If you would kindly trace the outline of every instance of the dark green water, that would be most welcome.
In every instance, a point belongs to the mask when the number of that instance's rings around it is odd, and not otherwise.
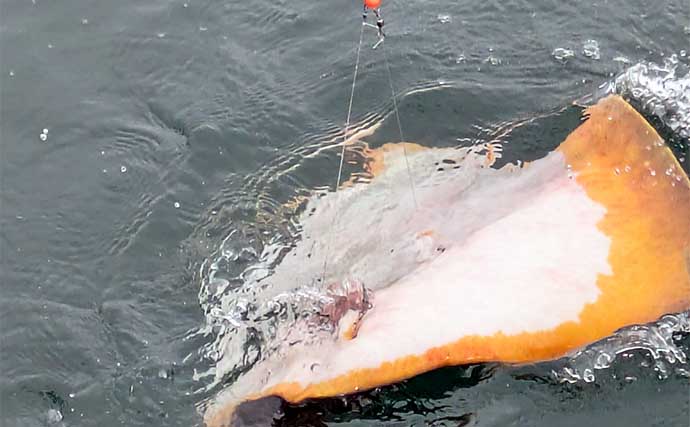
[[[237,247],[256,248],[261,238],[282,232],[283,222],[278,206],[300,191],[334,184],[338,151],[325,151],[306,163],[301,157],[313,153],[343,127],[361,16],[358,1],[256,0],[252,2],[190,0],[170,1],[0,0],[0,424],[8,426],[191,426],[201,424],[195,405],[219,389],[203,390],[211,379],[203,375],[213,365],[203,351],[215,337],[201,333],[206,321],[198,299],[203,261],[211,258],[232,229],[247,229]],[[385,43],[399,100],[405,139],[433,146],[451,146],[486,137],[502,123],[560,110],[574,100],[592,93],[633,64],[648,60],[660,64],[671,55],[690,49],[690,4],[687,0],[633,1],[388,1],[382,6],[389,38]],[[513,368],[492,365],[447,369],[345,400],[336,399],[288,409],[281,425],[432,426],[690,426],[688,364],[674,366],[662,380],[645,352],[633,353],[597,375],[596,381],[562,384],[552,379],[559,363]],[[371,51],[376,34],[367,34],[353,110],[355,122],[372,121],[392,111],[387,76],[380,50]],[[538,157],[553,147],[578,122],[578,112],[568,109],[541,119],[506,139],[506,160]],[[588,58],[581,51],[589,38],[599,42],[600,59]],[[554,48],[571,48],[576,56],[562,62],[553,57]],[[387,121],[377,139],[395,139],[397,129]],[[247,249],[244,256],[248,264],[256,257]]]

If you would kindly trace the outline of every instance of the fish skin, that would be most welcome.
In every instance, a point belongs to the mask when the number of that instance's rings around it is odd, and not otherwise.
[[[489,171],[459,193],[459,206],[485,213],[490,222],[443,243],[444,251],[435,257],[424,257],[402,276],[374,291],[374,305],[362,318],[356,338],[347,340],[335,333],[333,338],[291,347],[277,357],[266,359],[216,396],[203,417],[209,427],[236,425],[244,404],[274,395],[293,403],[307,399],[345,394],[395,382],[444,366],[491,361],[511,363],[537,362],[561,357],[632,324],[650,322],[667,313],[690,309],[690,214],[690,180],[654,129],[620,97],[609,96],[585,111],[587,119],[554,152],[518,171]],[[373,155],[375,175],[384,175],[396,148],[387,147],[388,153]],[[486,199],[491,198],[496,211],[506,204],[507,212],[491,217]],[[505,182],[517,183],[510,191],[525,190],[517,195],[499,192]],[[439,232],[425,228],[410,233],[426,237]]]

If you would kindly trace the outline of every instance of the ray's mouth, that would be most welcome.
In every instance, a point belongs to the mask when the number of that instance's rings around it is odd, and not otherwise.
[[[365,287],[363,283],[357,280],[350,279],[346,279],[328,287],[326,293],[327,301],[318,313],[334,329],[338,327],[343,330],[344,337],[348,339],[352,339],[356,337],[359,326],[366,313],[373,307],[373,293]],[[349,320],[345,318],[352,313]],[[344,321],[348,322],[344,325],[340,325]]]

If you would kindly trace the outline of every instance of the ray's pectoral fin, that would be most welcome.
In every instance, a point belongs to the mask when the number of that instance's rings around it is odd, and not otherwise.
[[[341,395],[396,382],[444,366],[491,361],[523,364],[561,357],[576,349],[603,338],[628,325],[650,322],[665,314],[690,309],[690,180],[658,134],[634,109],[618,96],[609,96],[587,110],[588,120],[571,133],[556,151],[504,179],[501,170],[489,171],[482,184],[490,196],[479,190],[454,204],[453,209],[473,209],[474,216],[493,218],[459,242],[451,242],[445,251],[378,292],[373,309],[369,294],[361,283],[347,280],[330,289],[331,300],[322,312],[340,335],[287,347],[284,354],[262,360],[219,394],[204,415],[207,426],[230,426],[238,404],[275,395],[295,404],[307,399]],[[401,158],[399,150],[385,146],[374,153],[370,166],[373,176]],[[497,195],[511,210],[499,218],[491,217]],[[423,232],[417,236],[423,248],[435,239]],[[499,268],[491,268],[497,259],[502,261]]]
[[[557,150],[563,154],[577,181],[590,198],[606,208],[606,215],[598,226],[611,240],[609,259],[613,274],[599,279],[599,287],[604,291],[601,302],[584,312],[596,318],[607,318],[610,326],[649,322],[668,312],[677,312],[690,308],[690,280],[687,259],[690,243],[690,181],[671,151],[663,140],[642,116],[619,96],[609,96],[587,110],[588,120],[574,131]]]

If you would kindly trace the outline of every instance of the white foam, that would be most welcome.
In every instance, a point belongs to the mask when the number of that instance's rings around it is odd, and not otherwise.
[[[630,67],[615,79],[611,89],[617,93],[628,97],[636,101],[643,108],[643,112],[654,115],[673,131],[686,138],[690,138],[690,75],[687,64],[682,62],[683,58],[674,54],[665,60],[663,66],[651,62],[639,63]]]

